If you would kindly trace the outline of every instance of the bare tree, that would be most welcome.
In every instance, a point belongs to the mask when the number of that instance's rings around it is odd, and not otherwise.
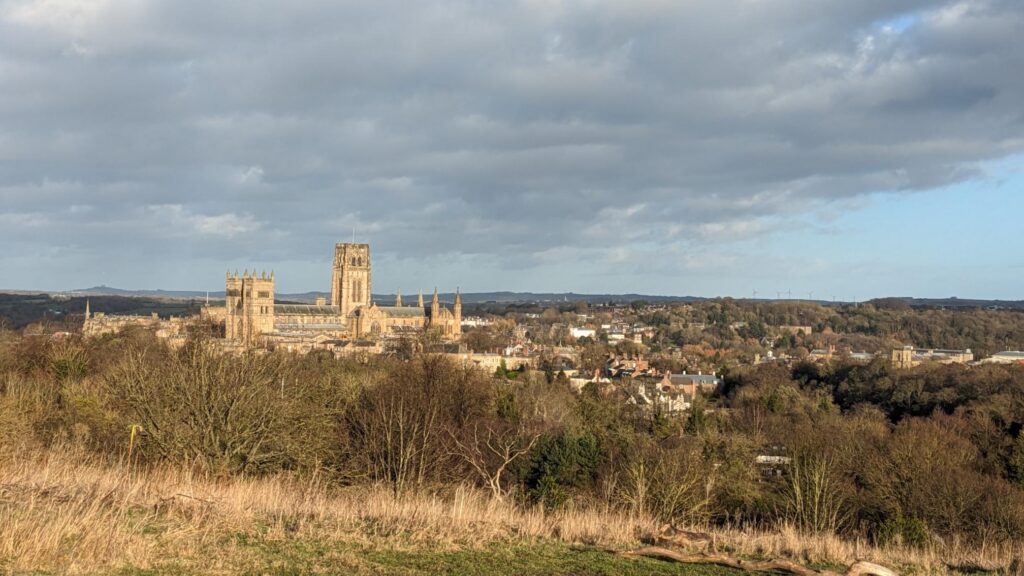
[[[432,480],[440,480],[450,476],[448,464],[453,455],[447,441],[450,430],[464,430],[492,405],[490,382],[476,372],[459,367],[442,358],[425,357],[401,365],[387,380],[377,385],[364,387],[347,415],[348,449],[367,476],[376,481],[387,482],[396,495]]]
[[[847,501],[843,488],[837,477],[836,462],[834,458],[828,455],[805,452],[796,454],[791,460],[789,468],[789,481],[787,487],[787,503],[790,519],[799,529],[814,533],[836,533],[846,520]]]
[[[693,523],[705,520],[715,488],[718,473],[717,468],[703,459],[697,450],[689,446],[682,446],[671,449],[639,449],[624,462],[621,472],[621,486],[619,495],[634,513],[651,514],[667,522],[683,521]]]
[[[507,494],[507,490],[503,485],[502,478],[511,464],[530,452],[540,436],[538,431],[527,431],[523,425],[513,426],[499,422],[475,423],[461,439],[455,432],[450,432],[455,454],[463,459],[488,487],[495,499],[503,500]]]
[[[422,405],[400,396],[386,396],[368,404],[365,409],[356,413],[358,431],[362,432],[369,474],[375,479],[386,482],[396,496],[406,491],[408,487],[421,484],[432,461],[431,454],[438,415],[436,407],[429,404]]]

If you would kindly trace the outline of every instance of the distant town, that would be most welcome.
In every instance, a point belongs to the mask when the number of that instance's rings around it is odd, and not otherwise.
[[[907,299],[887,299],[858,304],[839,304],[789,300],[681,299],[590,302],[585,300],[525,303],[478,302],[466,307],[457,289],[450,300],[442,298],[436,287],[407,296],[398,293],[379,303],[373,294],[370,245],[341,243],[335,245],[330,291],[306,303],[276,298],[274,272],[249,270],[227,272],[223,300],[177,301],[178,313],[101,310],[92,305],[117,297],[54,295],[49,299],[83,304],[83,312],[51,315],[52,322],[36,322],[25,327],[25,332],[56,337],[79,330],[87,338],[98,338],[128,330],[146,330],[176,349],[200,334],[226,353],[258,352],[315,353],[362,359],[378,356],[443,355],[469,367],[510,377],[529,371],[545,372],[549,380],[560,379],[579,390],[588,384],[621,386],[631,402],[675,412],[688,410],[698,395],[719,389],[724,374],[741,366],[886,362],[898,370],[930,364],[1024,364],[1020,343],[1013,339],[1024,316],[1012,303],[969,306],[917,305]]]

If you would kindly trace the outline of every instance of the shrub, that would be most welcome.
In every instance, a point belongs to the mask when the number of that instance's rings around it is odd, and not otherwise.
[[[450,444],[451,437],[481,415],[493,413],[495,387],[487,378],[470,369],[459,367],[442,357],[421,357],[413,361],[395,366],[383,383],[363,385],[356,400],[349,408],[344,418],[345,443],[350,462],[349,473],[388,484],[396,495],[431,480],[449,479],[461,469],[454,457],[455,450]]]
[[[61,342],[52,346],[50,350],[49,371],[58,382],[76,381],[84,378],[88,370],[88,358],[85,350],[76,342]]]
[[[592,487],[596,479],[603,452],[597,437],[590,433],[577,434],[567,431],[542,436],[534,447],[525,476],[525,485],[532,500],[550,507],[559,507],[569,499],[570,489],[582,489]]]
[[[905,546],[920,549],[927,547],[931,538],[926,525],[921,519],[896,516],[885,520],[878,528],[875,535],[875,542],[880,546]]]
[[[146,459],[198,463],[215,473],[256,472],[312,465],[329,457],[324,439],[334,436],[329,410],[311,404],[319,398],[301,382],[295,383],[286,393],[284,385],[290,378],[284,358],[276,355],[260,356],[247,354],[239,357],[221,354],[201,343],[195,343],[168,357],[153,361],[142,351],[128,351],[122,361],[104,377],[107,390],[123,415],[125,427],[132,425],[142,426],[136,452]]]

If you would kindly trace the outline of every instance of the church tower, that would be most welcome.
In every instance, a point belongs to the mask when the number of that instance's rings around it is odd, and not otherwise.
[[[336,245],[333,267],[331,293],[331,304],[338,307],[341,316],[346,317],[354,310],[360,307],[369,307],[371,299],[371,270],[369,250],[369,244],[340,243]]]
[[[246,270],[242,275],[227,273],[225,290],[226,310],[225,338],[239,340],[249,345],[255,345],[260,337],[273,332],[275,311],[274,304],[275,281],[273,271],[268,276],[265,272],[259,273]]]

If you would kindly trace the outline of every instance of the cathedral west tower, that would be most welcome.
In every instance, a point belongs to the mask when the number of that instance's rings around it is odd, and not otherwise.
[[[342,317],[346,317],[354,310],[361,307],[369,307],[371,303],[371,270],[369,250],[369,244],[339,243],[335,246],[331,290],[331,305],[337,306]]]

